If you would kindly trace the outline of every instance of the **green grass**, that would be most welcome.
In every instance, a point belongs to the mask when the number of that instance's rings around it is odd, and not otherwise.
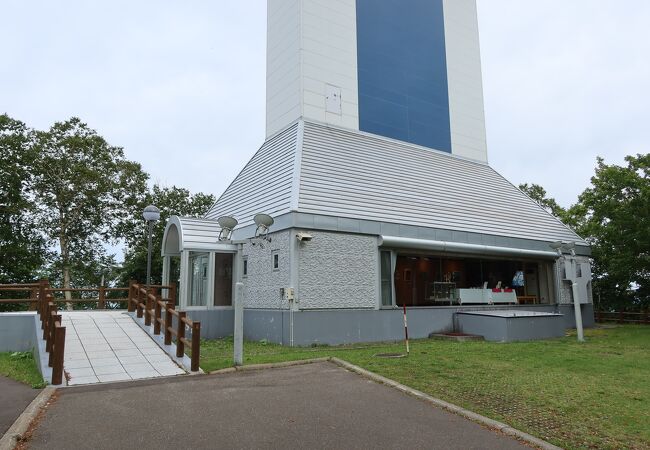
[[[0,353],[0,375],[7,377],[25,384],[29,385],[33,388],[38,389],[45,387],[46,383],[40,373],[33,355],[31,352],[14,352],[12,353]]]
[[[615,326],[610,328],[586,330],[587,343],[578,344],[573,336],[552,340],[504,344],[481,342],[454,342],[422,340],[412,342],[410,358],[392,359],[377,358],[375,354],[404,352],[403,344],[384,344],[307,348],[291,348],[260,342],[245,342],[245,364],[268,363],[331,356],[335,356],[434,396],[503,422],[560,446],[573,449],[606,448],[650,449],[650,326]],[[201,349],[201,366],[206,372],[232,366],[232,339],[203,342]]]

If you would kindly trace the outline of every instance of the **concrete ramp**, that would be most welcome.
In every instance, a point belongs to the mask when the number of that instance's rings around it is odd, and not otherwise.
[[[164,350],[124,311],[74,311],[70,312],[61,312],[63,325],[66,326],[65,353],[64,370],[68,385],[74,385],[133,380],[184,374],[188,373],[176,364]]]

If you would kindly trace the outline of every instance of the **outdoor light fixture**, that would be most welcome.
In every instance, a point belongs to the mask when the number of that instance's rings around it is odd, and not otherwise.
[[[297,240],[301,242],[307,242],[312,240],[314,236],[305,232],[300,232],[296,234],[296,236]]]
[[[260,241],[266,241],[270,243],[272,238],[268,237],[269,228],[274,224],[274,220],[269,214],[259,213],[254,216],[254,221],[257,227],[255,233],[254,239]],[[257,242],[253,241],[252,244],[253,246],[258,245],[263,248],[262,242]]]
[[[232,234],[233,229],[237,226],[238,222],[235,218],[228,216],[222,216],[217,219],[218,224],[221,228],[218,239],[220,241],[225,241],[229,240]]]
[[[581,309],[579,298],[579,294],[577,280],[577,268],[575,248],[575,242],[563,242],[557,241],[550,244],[550,247],[558,253],[559,258],[564,259],[565,265],[566,279],[572,283],[572,292],[574,307],[574,311],[577,333],[578,342],[584,342],[584,336]],[[565,256],[562,252],[563,250],[569,252],[571,256]],[[568,271],[566,265],[570,264],[570,268]]]
[[[148,225],[148,247],[147,270],[147,281],[146,279],[147,286],[151,286],[151,269],[152,247],[152,234],[153,224],[160,219],[160,211],[155,205],[150,205],[144,208],[143,214],[143,218],[147,221]]]
[[[563,245],[564,244],[560,241],[556,241],[552,243],[551,242],[550,247],[558,253],[558,255],[560,255],[562,254],[561,249]]]
[[[265,239],[268,234],[269,228],[274,224],[274,220],[269,214],[260,213],[255,215],[254,221],[257,226],[255,237],[258,238],[263,238]]]

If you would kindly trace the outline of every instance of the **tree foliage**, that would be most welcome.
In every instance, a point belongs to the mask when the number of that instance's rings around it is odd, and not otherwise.
[[[146,271],[148,251],[147,225],[142,218],[142,211],[146,205],[153,204],[161,210],[161,219],[153,226],[152,240],[153,244],[152,265],[152,282],[157,284],[161,283],[162,265],[161,248],[165,226],[168,219],[173,215],[188,217],[201,217],[205,214],[215,201],[215,196],[199,193],[192,195],[187,189],[175,187],[162,187],[155,184],[152,189],[138,206],[133,209],[126,223],[122,224],[127,245],[127,250],[125,254],[125,261],[121,276],[121,285],[126,285],[130,279],[145,281],[146,277]]]
[[[602,158],[598,158],[595,176],[591,178],[592,186],[579,195],[579,201],[571,210],[572,215],[577,218],[577,229],[592,245],[595,281],[595,293],[614,308],[621,307],[646,308],[650,306],[650,154],[625,157],[626,166],[606,165]]]
[[[603,158],[598,158],[595,174],[591,179],[591,186],[580,195],[576,204],[567,209],[560,207],[554,199],[547,197],[546,191],[539,185],[519,185],[520,189],[547,210],[571,227],[591,244],[594,293],[601,307],[608,309],[647,309],[650,304],[650,154],[625,157],[627,165],[623,166],[605,164]]]
[[[125,159],[123,149],[109,145],[104,139],[77,118],[72,118],[68,121],[56,123],[47,131],[36,132],[34,146],[36,152],[33,165],[33,191],[38,205],[37,224],[50,243],[58,246],[58,259],[55,264],[61,271],[62,283],[65,288],[73,285],[73,278],[81,281],[91,265],[102,261],[110,263],[104,244],[118,239],[116,224],[128,210],[128,205],[136,203],[145,195],[147,175],[139,164]]]
[[[3,114],[0,119],[0,283],[30,282],[37,277],[47,255],[45,241],[35,226],[35,206],[31,193],[33,179],[31,165],[36,156],[33,146],[34,135],[23,123]]]
[[[551,214],[563,221],[566,221],[567,217],[567,211],[558,204],[554,199],[547,196],[547,192],[542,186],[535,184],[530,185],[526,183],[527,184],[519,184],[519,189],[540,205],[544,209]]]

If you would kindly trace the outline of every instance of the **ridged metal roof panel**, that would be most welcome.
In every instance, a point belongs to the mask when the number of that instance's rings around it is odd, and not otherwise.
[[[296,151],[299,127],[297,123],[269,139],[258,151],[207,213],[204,218],[215,220],[219,217],[226,215],[234,217],[240,222],[237,228],[252,224],[254,215],[263,212],[275,217],[289,212],[291,208]]]
[[[300,212],[461,231],[546,241],[568,240],[586,244],[580,237],[486,164],[471,161],[421,147],[374,136],[313,123],[305,122],[301,157],[298,208]]]

